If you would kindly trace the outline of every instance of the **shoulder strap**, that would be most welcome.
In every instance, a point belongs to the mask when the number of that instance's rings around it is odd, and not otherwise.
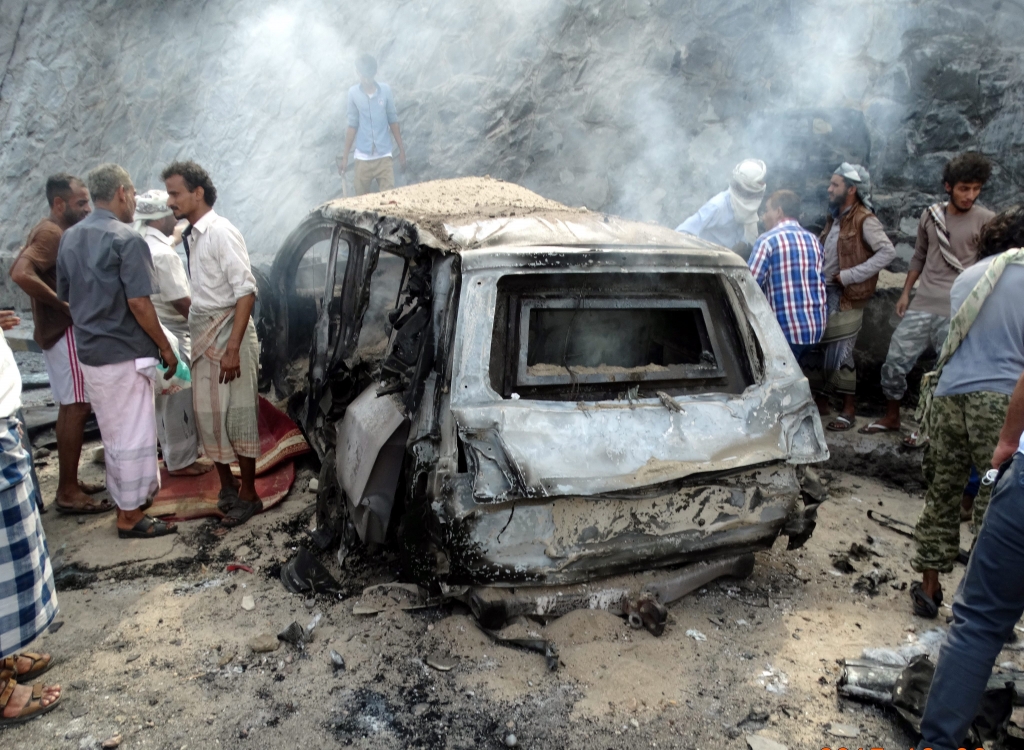
[[[950,243],[950,236],[945,221],[945,215],[946,203],[941,202],[930,205],[927,209],[935,225],[940,251],[945,261],[958,273],[962,273],[964,268],[959,259],[952,253]]]

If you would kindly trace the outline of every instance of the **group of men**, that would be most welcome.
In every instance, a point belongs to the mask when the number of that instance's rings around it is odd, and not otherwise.
[[[902,440],[910,448],[923,447],[927,500],[915,529],[914,569],[923,577],[911,587],[912,608],[919,617],[935,618],[943,599],[938,575],[950,572],[959,552],[961,513],[970,518],[976,538],[964,580],[953,601],[953,626],[941,651],[922,726],[921,747],[954,748],[962,745],[997,656],[1024,611],[1024,587],[1017,567],[1024,562],[1024,304],[1024,207],[1018,205],[997,215],[975,202],[992,171],[988,159],[970,151],[949,161],[941,178],[949,200],[929,205],[920,216],[915,250],[896,312],[899,319],[881,374],[887,414],[858,430],[869,435],[901,430],[900,405],[907,392],[907,375],[929,347],[939,355],[935,370],[924,377],[918,416],[921,426]],[[799,226],[800,198],[785,189],[768,196],[762,217],[767,231],[754,241],[747,264],[766,297],[795,356],[807,376],[823,416],[829,414],[829,397],[841,397],[843,405],[827,429],[844,432],[854,426],[856,377],[853,349],[863,322],[863,309],[874,294],[879,274],[897,255],[870,203],[870,175],[861,165],[843,163],[833,174],[828,188],[829,216],[819,238]],[[726,245],[746,229],[748,218],[738,210],[734,193],[752,188],[743,178],[763,171],[752,159],[738,165],[728,191],[717,196],[678,229],[729,228],[725,243],[708,231],[700,235]],[[964,483],[971,471],[991,468],[998,470],[998,480],[983,482],[972,508],[962,508]]]
[[[145,514],[159,489],[158,445],[170,475],[198,475],[215,468],[220,478],[219,506],[225,530],[243,524],[263,507],[255,485],[256,461],[260,453],[257,389],[259,347],[251,315],[258,291],[244,239],[231,222],[214,211],[218,192],[206,171],[193,161],[176,161],[161,172],[165,190],[151,190],[137,197],[129,172],[115,164],[100,164],[83,180],[67,174],[52,175],[45,186],[50,213],[33,228],[9,275],[31,299],[35,340],[42,350],[58,414],[56,429],[60,473],[54,506],[63,514],[92,514],[116,509],[118,537],[150,539],[177,532],[176,525]],[[35,682],[53,663],[49,654],[20,651],[49,627],[58,609],[54,580],[40,514],[44,510],[20,413],[21,379],[10,347],[0,333],[0,558],[0,729],[34,719],[60,705],[61,687]],[[357,194],[394,187],[392,136],[404,167],[405,153],[391,89],[375,81],[376,61],[364,54],[356,64],[361,81],[349,91],[345,152],[337,165],[344,178],[350,150],[355,147]],[[107,490],[114,504],[95,495],[104,488],[80,483],[78,473],[86,422],[94,412],[103,443]],[[0,330],[8,330],[21,322],[12,311],[0,311]],[[179,239],[185,248],[185,265],[175,249]],[[231,463],[238,463],[240,478],[233,477]],[[191,387],[181,387],[188,367]]]
[[[11,278],[31,297],[35,340],[42,349],[53,395],[59,406],[57,425],[59,479],[55,505],[59,512],[73,514],[100,513],[117,507],[117,529],[121,538],[150,538],[176,532],[176,525],[145,515],[160,487],[157,445],[170,475],[199,475],[215,467],[221,480],[220,503],[225,527],[240,525],[263,507],[255,489],[255,461],[259,454],[257,415],[258,344],[251,315],[257,289],[244,241],[237,229],[213,209],[218,194],[207,172],[193,162],[173,162],[162,174],[166,190],[151,190],[138,197],[128,171],[115,164],[103,164],[91,171],[85,181],[64,173],[48,178],[46,192],[51,212],[33,228],[11,271]],[[90,413],[95,413],[104,448],[106,486],[113,504],[95,499],[77,480],[85,423]],[[191,388],[164,388],[182,362],[190,371]],[[189,272],[174,247],[179,236],[184,244]],[[240,481],[232,476],[230,463],[239,461]],[[181,233],[178,220],[189,222]]]

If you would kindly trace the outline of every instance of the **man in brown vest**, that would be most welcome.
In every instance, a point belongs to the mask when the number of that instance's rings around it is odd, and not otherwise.
[[[880,271],[896,258],[895,249],[873,212],[870,201],[870,175],[865,167],[844,162],[832,175],[828,190],[830,214],[820,238],[823,246],[823,267],[829,316],[825,332],[818,347],[807,353],[801,361],[822,415],[830,414],[829,397],[843,396],[842,410],[826,427],[833,431],[846,431],[853,426],[855,418],[856,371],[853,353],[857,337],[863,323],[863,309],[874,293]]]

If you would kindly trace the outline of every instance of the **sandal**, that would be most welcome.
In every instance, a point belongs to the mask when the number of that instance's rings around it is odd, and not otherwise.
[[[58,502],[54,503],[58,513],[64,515],[87,515],[104,513],[114,509],[115,505],[110,500],[108,496],[100,498],[92,498],[89,504],[81,506],[73,506],[63,505]]]
[[[62,695],[47,706],[42,706],[42,699],[45,686],[41,683],[36,683],[32,688],[31,698],[17,716],[9,718],[0,715],[0,729],[20,724],[42,715],[56,708],[62,700]],[[0,713],[6,708],[18,684],[12,676],[5,675],[6,683],[0,693]]]
[[[828,423],[826,427],[829,431],[842,432],[849,431],[855,422],[856,416],[850,417],[842,414],[838,414],[833,421]]]
[[[52,665],[52,659],[50,655],[31,652],[24,652],[0,660],[0,672],[7,672],[13,674],[18,683],[29,682],[48,671]],[[31,668],[20,674],[17,670],[17,663],[19,659],[26,659],[32,662]]]
[[[911,585],[910,592],[913,603],[913,610],[915,615],[928,619],[933,619],[937,618],[938,612],[938,608],[942,603],[943,598],[941,588],[937,593],[934,598],[928,596],[923,590],[922,584],[918,581]]]
[[[123,539],[136,538],[146,539],[164,536],[177,533],[177,525],[147,516],[144,516],[132,529],[126,530],[118,528],[118,536]]]
[[[226,529],[233,528],[244,524],[253,516],[263,510],[263,504],[260,499],[254,502],[238,500],[221,520],[220,526]]]
[[[218,494],[218,500],[217,507],[223,514],[227,515],[235,506],[239,501],[238,491],[232,487],[231,489],[221,489]]]
[[[887,426],[878,422],[873,422],[857,430],[859,434],[868,435],[872,435],[890,432],[899,432],[900,429]]]

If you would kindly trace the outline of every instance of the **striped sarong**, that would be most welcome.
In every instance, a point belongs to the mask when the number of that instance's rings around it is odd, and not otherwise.
[[[85,381],[85,387],[99,426],[104,451],[107,489],[118,508],[128,511],[142,507],[160,488],[157,455],[157,430],[155,412],[153,380],[137,370],[135,360],[99,366],[81,365]]]
[[[831,285],[826,288],[828,311],[826,328],[820,342],[801,357],[800,363],[813,393],[829,395],[846,395],[856,393],[856,370],[854,351],[857,339],[863,323],[863,309],[840,310],[841,291],[838,287]]]
[[[31,459],[21,442],[18,420],[14,417],[0,418],[0,658],[11,656],[29,644],[47,628],[55,616],[58,608],[50,559],[37,502],[38,491],[31,478]]]
[[[192,382],[193,401],[196,423],[205,454],[216,463],[229,464],[239,457],[258,458],[260,454],[260,441],[257,418],[259,345],[253,321],[249,319],[240,347],[241,376],[229,383],[219,383],[220,361],[224,354],[234,321],[234,307],[209,313],[191,312],[189,320],[193,345]]]

